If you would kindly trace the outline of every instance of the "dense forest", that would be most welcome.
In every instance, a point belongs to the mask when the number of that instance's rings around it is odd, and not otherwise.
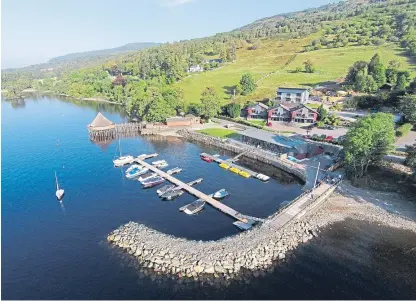
[[[93,97],[101,98],[124,104],[129,115],[142,117],[150,121],[161,121],[166,116],[187,111],[200,112],[201,108],[191,107],[183,101],[183,91],[172,85],[186,77],[188,68],[193,65],[201,65],[207,70],[232,63],[237,59],[239,49],[249,49],[256,51],[261,45],[261,40],[265,38],[283,39],[296,39],[313,34],[322,33],[322,37],[313,41],[311,45],[305,47],[305,51],[314,51],[325,48],[372,44],[377,45],[386,41],[395,42],[399,46],[406,48],[411,56],[416,55],[416,35],[415,31],[416,9],[415,0],[400,0],[396,1],[349,1],[326,5],[319,8],[266,18],[227,33],[220,33],[210,37],[164,44],[159,46],[104,59],[92,59],[81,68],[75,68],[69,64],[55,68],[40,69],[35,67],[18,69],[2,73],[2,88],[7,90],[7,98],[20,97],[23,89],[32,88],[41,91],[67,95],[78,98]],[[374,73],[369,74],[369,65],[367,62],[365,67],[365,88],[351,81],[354,88],[368,92],[375,89],[373,81],[377,82]],[[386,74],[383,68],[384,77],[379,83],[402,81],[405,73]],[[241,83],[249,81],[240,93],[250,93],[255,87],[247,74]],[[216,92],[207,87],[200,99],[216,99]],[[218,62],[207,62],[211,58],[221,59]],[[389,70],[396,70],[393,65]]]

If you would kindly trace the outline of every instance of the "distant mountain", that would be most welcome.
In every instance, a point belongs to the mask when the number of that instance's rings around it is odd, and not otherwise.
[[[131,43],[121,46],[113,48],[98,50],[82,52],[74,53],[69,54],[53,58],[48,61],[49,64],[53,64],[76,60],[88,60],[92,58],[106,56],[110,56],[119,54],[124,52],[142,50],[140,49],[148,48],[160,45],[160,43],[146,42],[140,42],[138,43]]]

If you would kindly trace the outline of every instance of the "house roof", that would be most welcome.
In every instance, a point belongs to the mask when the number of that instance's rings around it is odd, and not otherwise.
[[[186,114],[185,117],[194,118],[198,117],[192,114]]]
[[[106,118],[101,112],[98,112],[97,116],[95,118],[88,126],[90,128],[96,130],[102,130],[111,129],[115,128],[115,123]]]
[[[308,90],[305,88],[290,88],[282,87],[278,87],[278,92],[289,93],[287,92],[291,93],[295,93],[297,92],[302,93]]]
[[[266,105],[260,102],[257,102],[257,103],[248,107],[249,108],[254,108],[258,105],[263,108],[267,110],[268,109],[270,108]]]
[[[171,122],[180,121],[191,120],[193,117],[188,116],[184,117],[178,116],[174,116],[176,117],[172,117],[166,118],[166,122]]]
[[[303,104],[285,104],[279,103],[277,104],[271,108],[269,109],[275,109],[279,107],[281,107],[286,110],[290,112],[292,112],[300,109],[304,107],[313,112],[319,114],[316,110],[310,108]]]

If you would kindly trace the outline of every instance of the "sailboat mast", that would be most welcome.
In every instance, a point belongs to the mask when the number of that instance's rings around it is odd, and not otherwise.
[[[56,171],[55,172],[56,184],[57,190],[59,190],[59,186],[57,178]]]

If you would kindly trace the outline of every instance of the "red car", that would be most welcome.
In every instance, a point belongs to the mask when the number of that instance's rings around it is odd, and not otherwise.
[[[325,139],[325,141],[329,141],[328,142],[333,140],[334,138],[331,136],[327,136]]]

